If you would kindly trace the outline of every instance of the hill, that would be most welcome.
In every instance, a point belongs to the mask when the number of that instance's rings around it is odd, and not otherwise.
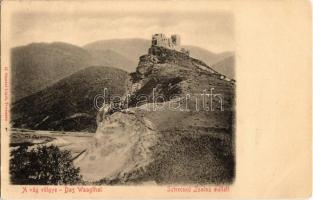
[[[65,43],[57,42],[53,43],[34,43],[24,46],[13,48],[11,52],[12,72],[12,103],[22,98],[39,91],[69,75],[89,66],[113,66],[122,69],[127,69],[131,66],[136,64],[119,54],[111,50],[103,51],[89,51],[77,46]]]
[[[79,47],[64,43],[53,43],[49,44],[45,43],[33,43],[26,46],[17,47],[12,49],[11,53],[12,73],[12,96],[13,102],[40,90],[75,72],[87,66],[89,62],[90,57],[87,51]]]
[[[234,69],[235,63],[235,56],[233,55],[231,55],[227,57],[218,62],[213,65],[212,64],[212,68],[217,69],[223,74],[230,78],[235,79],[235,67]]]
[[[98,126],[95,136],[95,141],[89,144],[79,158],[75,161],[75,165],[79,166],[84,179],[102,184],[128,184],[148,182],[152,181],[158,184],[206,184],[213,183],[218,184],[229,183],[233,182],[235,165],[234,152],[234,137],[235,109],[234,105],[235,95],[235,82],[227,79],[202,61],[188,56],[180,52],[159,47],[151,47],[148,54],[141,55],[136,72],[132,73],[127,91],[128,95],[123,102],[120,108],[101,110],[98,114]]]
[[[81,70],[36,93],[21,99],[12,105],[12,126],[18,128],[22,128],[44,130],[75,131],[89,131],[94,132],[96,128],[96,116],[97,110],[94,106],[93,102],[94,98],[97,94],[102,94],[105,87],[108,89],[106,93],[111,94],[121,95],[125,93],[125,82],[127,78],[127,73],[124,71],[119,69],[100,66],[102,67],[89,67]],[[108,95],[105,101],[108,101]]]
[[[100,51],[112,50],[124,56],[130,60],[131,60],[137,64],[139,60],[138,60],[140,56],[146,53],[150,45],[150,41],[149,40],[141,39],[111,39],[109,40],[105,40],[97,41],[90,43],[87,44],[82,47],[86,49],[87,50],[102,50]],[[133,66],[132,71],[136,71],[135,70],[137,66],[137,65]]]

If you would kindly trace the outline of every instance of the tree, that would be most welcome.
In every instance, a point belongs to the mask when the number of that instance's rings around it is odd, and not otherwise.
[[[80,169],[74,167],[72,157],[70,151],[62,151],[56,146],[50,145],[52,146],[40,146],[36,148],[32,148],[30,149],[26,146],[21,146],[17,149],[11,152],[10,166],[10,170],[11,180],[12,184],[28,184],[49,185],[72,184],[76,184],[81,182],[81,177],[79,174]]]

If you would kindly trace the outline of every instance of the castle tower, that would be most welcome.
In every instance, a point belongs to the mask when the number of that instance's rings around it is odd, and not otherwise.
[[[154,34],[152,37],[152,46],[159,46],[167,48],[168,46],[168,40],[165,35],[166,34],[159,33],[158,34]]]

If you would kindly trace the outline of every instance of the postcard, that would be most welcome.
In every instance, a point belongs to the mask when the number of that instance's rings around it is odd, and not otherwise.
[[[59,199],[128,198],[133,199],[226,198],[303,198],[311,196],[312,188],[312,84],[312,51],[311,6],[309,1],[189,1],[107,1],[1,1],[1,195],[3,199]]]

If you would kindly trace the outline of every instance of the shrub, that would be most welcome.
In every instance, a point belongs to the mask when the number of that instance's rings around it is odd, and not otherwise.
[[[73,160],[70,151],[62,151],[56,146],[50,145],[52,146],[39,146],[39,147],[30,149],[26,146],[21,146],[17,149],[11,152],[10,166],[10,170],[11,180],[12,184],[29,184],[48,185],[71,184],[76,184],[81,181],[81,177],[79,174],[79,168],[75,168],[73,164]]]

